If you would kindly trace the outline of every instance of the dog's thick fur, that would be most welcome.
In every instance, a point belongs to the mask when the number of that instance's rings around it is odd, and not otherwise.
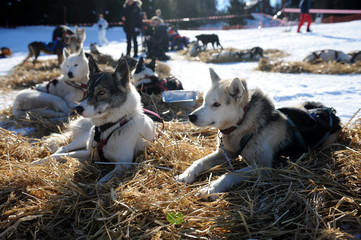
[[[144,63],[142,56],[138,62],[137,66],[133,74],[134,84],[138,91],[149,94],[159,94],[164,91],[171,90],[183,90],[183,87],[181,81],[175,77],[171,76],[161,79],[155,74],[156,61],[153,57],[152,61],[148,64]]]
[[[77,158],[81,161],[92,160],[96,162],[107,160],[111,162],[115,162],[115,169],[101,179],[99,183],[103,184],[109,181],[115,173],[120,178],[123,169],[128,168],[133,160],[133,156],[144,149],[154,137],[154,123],[143,111],[139,94],[130,82],[129,69],[125,59],[121,58],[114,73],[100,71],[92,57],[89,57],[90,78],[87,89],[88,93],[86,99],[75,108],[82,117],[72,124],[72,129],[77,130],[73,134],[73,141],[68,145],[61,148],[56,152],[50,156],[58,160],[65,156],[69,156]],[[107,140],[102,149],[103,155],[99,152],[100,146],[98,140]],[[48,160],[44,159],[37,162],[37,164]],[[95,151],[92,157],[91,154],[93,147]],[[90,128],[91,123],[94,125]],[[124,119],[128,120],[124,123]]]
[[[217,47],[221,47],[223,49],[222,45],[220,44],[218,35],[214,34],[201,34],[196,36],[195,36],[197,40],[202,42],[204,48],[207,48],[208,43],[211,43],[213,48],[215,49],[214,43],[215,44],[217,45]]]
[[[324,50],[321,50],[315,51],[306,56],[303,61],[306,62],[314,62],[318,60],[326,62],[333,61],[344,63],[350,63],[351,61],[351,57],[347,54],[341,51],[340,51],[328,49]]]
[[[210,57],[209,62],[224,62],[245,61],[257,61],[264,57],[263,53],[263,49],[259,47],[253,47],[255,48],[236,51],[231,51],[233,50],[219,52],[217,53],[213,53]]]
[[[28,111],[50,117],[58,117],[67,116],[72,108],[76,106],[78,101],[79,102],[84,99],[86,92],[86,86],[88,78],[89,67],[88,66],[88,62],[82,48],[78,54],[69,55],[66,49],[64,49],[65,60],[61,66],[62,75],[57,79],[36,85],[34,89],[28,89],[20,91],[14,101],[12,113],[13,113],[14,117],[24,117]]]
[[[288,117],[293,120],[302,135],[307,148],[314,148],[323,137],[329,134],[323,143],[323,147],[335,141],[341,129],[339,118],[334,115],[334,111],[326,112],[322,111],[315,121],[306,110],[312,111],[315,107],[315,111],[325,108],[321,103],[308,102],[297,108],[284,108],[277,111],[272,103],[260,89],[248,91],[245,80],[235,79],[231,81],[221,80],[214,71],[210,68],[212,86],[205,96],[203,105],[190,114],[189,118],[191,122],[200,127],[210,126],[221,129],[223,139],[224,149],[230,158],[234,158],[240,155],[248,162],[249,166],[231,173],[226,174],[211,182],[209,186],[202,188],[198,194],[204,196],[214,194],[209,198],[214,199],[217,193],[224,192],[254,174],[258,167],[273,167],[282,153],[292,157],[308,150],[302,149],[294,130],[289,122]],[[176,179],[181,182],[193,183],[197,176],[217,165],[226,162],[226,158],[222,148],[218,147],[217,151],[195,162]],[[327,125],[332,117],[332,126]]]

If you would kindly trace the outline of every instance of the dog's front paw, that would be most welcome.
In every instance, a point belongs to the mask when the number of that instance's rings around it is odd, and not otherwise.
[[[191,184],[194,182],[194,176],[186,171],[186,172],[183,173],[175,177],[176,181],[178,182],[182,182],[186,183]]]
[[[196,192],[196,197],[202,198],[203,199],[207,201],[214,201],[218,199],[220,195],[220,193],[215,190],[215,188],[210,187],[212,186],[207,186],[198,190],[197,194]]]
[[[43,164],[47,162],[48,162],[48,158],[43,158],[45,159],[39,159],[32,162],[30,163],[36,165]]]

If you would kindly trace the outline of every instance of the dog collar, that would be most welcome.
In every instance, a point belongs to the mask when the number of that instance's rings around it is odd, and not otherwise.
[[[239,127],[237,126],[240,126],[244,120],[246,116],[247,112],[249,108],[249,102],[243,109],[244,113],[243,117],[236,123],[236,126],[233,126],[229,128],[224,129],[220,129],[220,131],[221,133],[226,135],[231,133]]]

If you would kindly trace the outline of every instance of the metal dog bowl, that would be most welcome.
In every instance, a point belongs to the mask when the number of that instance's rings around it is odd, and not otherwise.
[[[162,92],[162,98],[163,102],[170,103],[174,103],[178,105],[178,106],[182,106],[186,107],[193,106],[196,104],[196,100],[198,99],[198,95],[197,92],[193,91],[181,90],[172,90],[170,91],[166,91]]]

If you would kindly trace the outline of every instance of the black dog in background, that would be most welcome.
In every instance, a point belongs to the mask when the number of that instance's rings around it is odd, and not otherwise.
[[[197,40],[197,42],[200,41],[202,42],[204,48],[207,48],[208,43],[212,43],[213,48],[215,49],[215,48],[214,44],[216,43],[218,48],[218,46],[220,46],[222,50],[223,48],[221,44],[220,44],[218,35],[214,34],[203,34],[195,36]]]

